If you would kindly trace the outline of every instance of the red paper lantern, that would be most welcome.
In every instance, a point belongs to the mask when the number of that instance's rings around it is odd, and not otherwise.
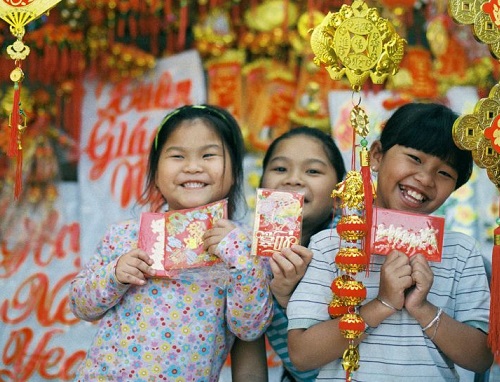
[[[356,280],[350,276],[346,275],[338,277],[332,282],[331,288],[335,295],[339,297],[342,301],[344,305],[352,306],[359,305],[366,297],[366,289],[362,282]]]
[[[347,216],[342,216],[340,220],[337,225],[337,231],[340,237],[344,240],[350,242],[354,242],[359,240],[366,236],[368,229],[366,222],[363,218],[357,215],[345,215]]]
[[[341,270],[348,273],[355,274],[366,269],[368,261],[368,259],[364,252],[360,249],[355,247],[342,247],[337,254],[335,260],[337,267]]]
[[[339,322],[339,328],[343,336],[348,339],[354,339],[359,337],[365,330],[365,323],[361,316],[357,314],[353,313],[348,313],[341,318]]]
[[[331,285],[331,289],[334,294],[334,295],[339,296],[340,294],[341,289],[343,289],[345,283],[348,281],[354,280],[354,278],[348,275],[342,275],[334,279]]]
[[[345,305],[344,304],[342,300],[338,296],[334,296],[328,307],[328,312],[331,318],[336,318],[343,315],[348,313],[349,309],[349,307]]]

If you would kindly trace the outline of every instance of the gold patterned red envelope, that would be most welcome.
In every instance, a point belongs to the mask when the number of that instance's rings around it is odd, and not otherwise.
[[[419,253],[424,254],[428,261],[440,262],[441,260],[445,221],[444,217],[419,214],[381,208],[374,208],[374,210],[371,248],[373,253],[386,255],[393,249],[406,253],[409,256]]]
[[[257,192],[251,255],[270,256],[284,248],[289,247],[294,244],[300,244],[302,225],[302,213],[304,201],[304,196],[302,193],[259,188]]]
[[[218,220],[227,217],[227,199],[200,207],[174,211],[169,211],[165,213],[154,213],[146,212],[141,214],[138,246],[149,254],[154,262],[152,266],[156,271],[157,276],[167,276],[169,270],[175,270],[208,266],[212,265],[221,261],[219,257],[210,254],[203,249],[202,235]]]

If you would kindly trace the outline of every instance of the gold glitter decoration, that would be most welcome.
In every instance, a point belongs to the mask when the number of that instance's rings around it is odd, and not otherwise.
[[[488,176],[495,186],[500,189],[500,84],[496,84],[491,90],[488,98],[480,99],[476,105],[473,113],[460,116],[455,122],[453,128],[453,137],[456,145],[461,149],[471,151],[475,163],[480,167],[486,169]]]
[[[339,207],[345,208],[347,207],[353,209],[362,209],[364,205],[364,195],[363,182],[361,174],[357,171],[352,170],[346,173],[345,180],[338,184],[335,190],[332,191],[331,198],[340,198],[341,202]]]
[[[398,71],[400,63],[403,57],[406,40],[399,36],[390,22],[380,17],[377,9],[368,7],[364,1],[355,0],[351,6],[344,4],[337,13],[329,12],[320,24],[313,29],[311,36],[311,47],[315,55],[314,61],[317,66],[324,66],[333,80],[340,80],[345,73],[354,90],[359,90],[369,76],[374,84],[382,84],[389,75],[393,75]]]
[[[491,52],[497,59],[500,58],[500,12],[498,12],[499,3],[498,0],[485,1],[483,0],[449,0],[448,7],[449,14],[457,23],[465,25],[472,25],[473,32],[476,39],[481,42],[487,44]]]

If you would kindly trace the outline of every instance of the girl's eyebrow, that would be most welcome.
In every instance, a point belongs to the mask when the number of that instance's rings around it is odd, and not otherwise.
[[[210,144],[208,145],[202,146],[197,149],[197,150],[202,151],[212,149],[222,149],[222,146],[219,144]],[[165,152],[176,151],[188,151],[191,150],[183,146],[170,146],[165,149]]]
[[[325,166],[328,166],[328,162],[326,162],[320,159],[316,158],[310,158],[305,161],[306,166],[307,165],[312,165],[317,164]],[[273,163],[273,162],[282,160],[283,161],[292,162],[293,160],[294,159],[289,157],[283,156],[279,156],[272,158],[269,163]]]

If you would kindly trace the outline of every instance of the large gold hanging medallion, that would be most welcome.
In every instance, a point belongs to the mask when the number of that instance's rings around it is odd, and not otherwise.
[[[461,149],[471,151],[475,163],[480,167],[486,169],[488,176],[495,186],[500,189],[500,84],[496,84],[491,90],[488,98],[484,98],[478,101],[472,114],[461,115],[455,122],[453,128],[453,137],[456,144]]]
[[[344,4],[337,13],[329,12],[320,24],[313,29],[311,36],[311,47],[315,55],[314,62],[319,66],[324,66],[333,80],[340,80],[345,73],[354,90],[359,90],[368,77],[376,84],[382,84],[389,75],[393,75],[398,71],[400,63],[403,57],[406,41],[398,35],[390,22],[380,17],[377,9],[368,7],[366,3],[359,0],[355,0],[351,6]]]

